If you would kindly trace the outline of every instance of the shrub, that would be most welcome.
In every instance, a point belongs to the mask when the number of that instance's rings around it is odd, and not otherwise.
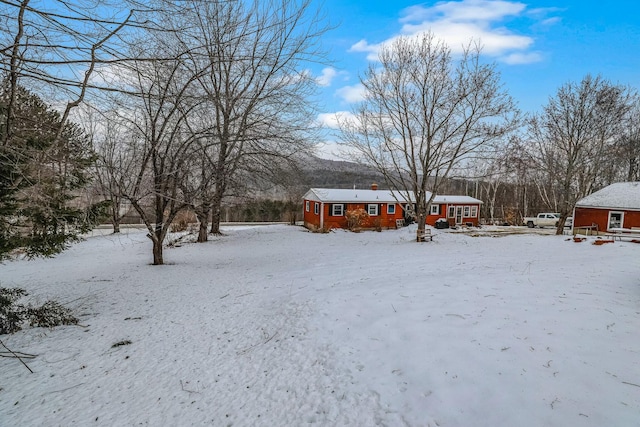
[[[78,319],[74,317],[71,310],[54,301],[47,301],[42,306],[28,309],[29,326],[45,327],[49,327],[49,328],[61,325],[74,325],[78,323]]]
[[[345,216],[347,220],[347,228],[352,231],[357,231],[361,227],[364,222],[369,216],[367,212],[362,208],[351,210],[346,212]]]
[[[17,288],[12,289],[6,288],[0,288],[0,334],[7,334],[15,332],[21,329],[20,325],[25,319],[26,315],[24,307],[15,303],[23,296],[27,295],[25,290]]]
[[[319,227],[311,231],[314,233],[326,234],[331,232],[333,230],[325,225],[321,228]]]
[[[25,306],[17,302],[23,297],[28,295],[27,292],[19,288],[0,288],[0,334],[8,334],[16,332],[22,329],[23,324],[28,321],[30,326],[43,327],[52,327],[63,325],[78,324],[78,319],[72,315],[72,311],[55,301],[47,301],[39,307]]]
[[[170,227],[170,231],[174,233],[184,232],[189,230],[189,224],[196,221],[192,212],[184,211],[178,213],[172,222]]]

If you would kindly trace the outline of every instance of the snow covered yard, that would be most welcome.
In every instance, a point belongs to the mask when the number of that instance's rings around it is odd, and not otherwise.
[[[0,266],[0,286],[25,288],[39,302],[53,297],[74,310],[82,325],[30,330],[0,337],[10,349],[38,355],[28,362],[33,375],[15,359],[0,358],[0,426],[138,425],[291,426],[305,425],[398,426],[640,426],[640,245],[622,242],[600,246],[568,241],[566,236],[516,235],[497,238],[477,237],[437,230],[433,243],[414,244],[415,228],[381,232],[313,234],[294,226],[227,228],[228,236],[165,251],[166,266],[150,266],[150,243],[143,232],[93,237],[53,259],[9,262]]]

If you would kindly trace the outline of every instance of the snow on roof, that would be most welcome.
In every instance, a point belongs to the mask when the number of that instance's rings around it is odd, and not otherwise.
[[[398,192],[387,190],[355,189],[335,189],[311,188],[305,197],[324,202],[378,202],[385,203],[402,202],[406,201],[406,194],[401,194]],[[415,200],[411,191],[409,195],[411,200]],[[315,197],[308,197],[312,192]]]
[[[434,203],[443,204],[449,203],[464,204],[480,204],[484,203],[480,200],[469,196],[449,195],[436,195],[433,201]]]
[[[623,209],[640,209],[640,182],[623,182],[612,184],[578,201],[575,206],[582,207],[620,208]]]
[[[410,201],[416,200],[412,191],[407,193],[388,190],[354,189],[337,189],[311,188],[304,197],[306,199],[315,200],[323,202],[343,203],[356,202],[375,202],[382,203],[405,202],[408,194]],[[443,195],[435,195],[434,202],[439,204],[454,203],[480,204],[483,202],[470,196]],[[431,194],[427,192],[427,199]]]

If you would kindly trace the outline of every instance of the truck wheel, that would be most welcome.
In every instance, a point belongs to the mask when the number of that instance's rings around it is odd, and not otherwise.
[[[533,221],[528,221],[527,223],[527,227],[530,228],[534,228],[534,224]]]

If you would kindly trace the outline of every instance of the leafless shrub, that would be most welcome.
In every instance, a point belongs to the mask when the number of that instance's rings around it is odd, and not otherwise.
[[[369,216],[367,212],[364,209],[360,208],[359,209],[351,210],[346,212],[345,216],[347,219],[347,228],[352,231],[359,231],[359,230],[364,222]]]

